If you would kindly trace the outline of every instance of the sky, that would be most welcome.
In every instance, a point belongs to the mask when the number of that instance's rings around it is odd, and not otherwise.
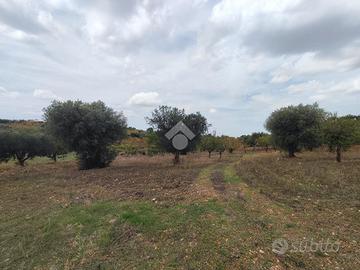
[[[200,111],[212,125],[211,130],[219,134],[238,136],[256,131],[263,131],[266,118],[276,109],[290,105],[319,103],[320,107],[339,115],[359,114],[360,84],[360,1],[348,0],[218,0],[93,0],[0,0],[0,118],[15,119],[42,119],[42,109],[50,104],[52,100],[80,100],[87,102],[101,100],[117,111],[122,111],[128,120],[128,125],[144,129],[148,127],[144,118],[159,105],[167,105],[185,109],[188,113]]]

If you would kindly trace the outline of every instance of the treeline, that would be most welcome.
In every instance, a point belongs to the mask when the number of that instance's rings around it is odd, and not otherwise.
[[[287,152],[289,157],[295,157],[295,153],[302,151],[303,149],[312,150],[318,147],[325,145],[332,151],[336,152],[336,160],[341,163],[342,157],[342,152],[347,150],[352,145],[360,143],[360,122],[359,117],[350,115],[341,117],[327,112],[321,108],[316,103],[312,105],[306,105],[290,106],[282,108],[273,112],[266,121],[265,126],[267,130],[271,133],[271,138],[273,145]]]
[[[54,138],[44,132],[41,122],[29,121],[7,121],[9,122],[2,121],[3,125],[0,130],[0,161],[8,161],[11,159],[16,159],[19,165],[23,166],[28,159],[31,159],[37,156],[44,157],[48,157],[56,161],[58,156],[66,154],[68,152],[65,146]]]
[[[211,156],[213,152],[219,153],[219,158],[225,150],[231,153],[237,150],[246,151],[247,147],[260,147],[266,150],[273,148],[279,149],[287,152],[289,157],[294,157],[296,153],[304,149],[309,150],[325,145],[332,151],[336,152],[336,160],[340,162],[342,158],[342,152],[347,150],[352,144],[360,144],[360,117],[351,115],[340,117],[326,112],[316,104],[292,106],[282,108],[273,112],[266,121],[265,127],[271,134],[260,132],[238,137],[208,135],[209,125],[206,118],[198,112],[186,114],[184,110],[167,106],[161,106],[153,111],[150,117],[145,118],[150,127],[145,131],[127,127],[127,121],[125,116],[108,107],[102,102],[85,103],[80,101],[54,101],[50,106],[44,109],[44,122],[0,120],[0,161],[17,160],[18,164],[24,166],[26,160],[39,156],[52,158],[55,162],[59,155],[63,155],[69,152],[75,152],[80,169],[101,168],[108,166],[119,153],[129,155],[140,153],[150,155],[169,152],[174,154],[174,163],[179,163],[180,155],[192,151],[206,151]],[[180,149],[166,135],[177,123],[182,123],[194,133],[194,138],[187,140],[180,131],[181,137],[186,140],[186,145]]]

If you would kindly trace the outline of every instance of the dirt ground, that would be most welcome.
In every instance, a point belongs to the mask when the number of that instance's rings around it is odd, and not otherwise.
[[[51,161],[32,162],[24,168],[17,166],[4,166],[0,172],[0,179],[2,194],[0,199],[2,211],[9,211],[8,215],[21,209],[31,209],[55,204],[67,207],[73,204],[85,203],[89,204],[94,201],[103,200],[116,200],[120,201],[135,200],[144,200],[148,201],[174,203],[187,200],[193,197],[194,193],[192,185],[200,171],[209,164],[227,162],[230,157],[220,160],[216,157],[210,159],[205,154],[190,154],[182,157],[182,163],[178,166],[173,165],[171,155],[161,155],[152,157],[139,155],[127,157],[119,156],[108,168],[83,171],[78,170],[75,160],[55,163]]]
[[[0,165],[0,269],[273,269],[355,269],[359,266],[360,216],[360,152],[358,148],[344,154],[344,163],[336,164],[334,154],[323,151],[300,153],[296,159],[286,159],[278,152],[256,152],[225,154],[221,160],[215,154],[210,160],[205,152],[182,156],[182,164],[174,166],[170,155],[149,157],[145,156],[119,157],[109,168],[83,171],[78,171],[75,160],[63,160],[55,164],[47,160],[33,160],[24,168],[13,165]],[[327,239],[340,242],[341,250],[337,253],[319,251],[303,253],[290,252],[278,255],[272,251],[272,242],[277,239],[287,239],[290,244],[311,239],[318,242]]]

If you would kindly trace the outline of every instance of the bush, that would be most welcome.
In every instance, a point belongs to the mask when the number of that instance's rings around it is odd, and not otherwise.
[[[48,133],[66,146],[71,151],[76,151],[80,169],[101,168],[108,166],[113,161],[117,154],[115,150],[111,147],[112,144],[119,141],[126,136],[126,119],[122,113],[118,113],[110,108],[106,107],[104,103],[100,101],[91,103],[84,103],[80,101],[68,101],[64,102],[54,101],[49,107],[44,110],[45,126]]]

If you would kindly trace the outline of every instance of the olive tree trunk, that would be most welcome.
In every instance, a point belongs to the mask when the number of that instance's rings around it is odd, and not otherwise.
[[[174,164],[179,164],[180,162],[180,152],[178,151],[176,152],[175,153],[174,160]]]
[[[342,147],[338,146],[336,148],[336,158],[337,162],[341,162],[342,161],[341,148]]]

